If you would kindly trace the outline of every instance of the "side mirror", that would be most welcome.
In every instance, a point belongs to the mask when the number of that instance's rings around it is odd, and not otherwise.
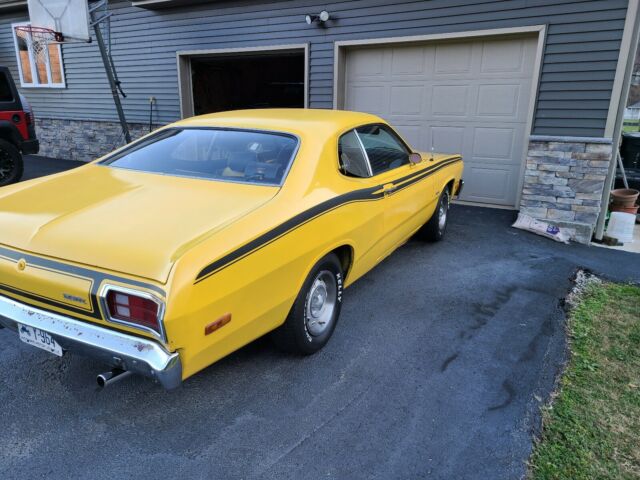
[[[412,164],[417,164],[421,162],[422,160],[422,156],[418,153],[411,153],[409,156],[409,162]]]

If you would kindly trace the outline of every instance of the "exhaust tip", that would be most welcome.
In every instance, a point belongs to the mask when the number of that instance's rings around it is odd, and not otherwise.
[[[123,379],[131,375],[131,372],[119,369],[113,369],[113,370],[98,375],[96,378],[97,383],[100,388],[104,388],[111,384]]]
[[[96,379],[97,381],[97,383],[100,388],[104,388],[106,386],[108,379],[107,379],[105,374],[99,374]]]

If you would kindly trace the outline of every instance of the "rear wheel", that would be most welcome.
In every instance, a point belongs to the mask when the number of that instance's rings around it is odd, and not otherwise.
[[[0,139],[0,187],[14,183],[21,179],[23,172],[23,159],[18,149],[12,144],[4,140]]]
[[[449,202],[450,195],[448,188],[445,188],[440,196],[434,213],[430,219],[418,232],[418,237],[423,240],[433,242],[441,240],[445,234],[448,220]]]
[[[336,255],[332,253],[321,259],[314,267],[305,281],[284,324],[273,332],[271,336],[276,346],[282,350],[293,353],[308,355],[316,352],[326,345],[336,326],[341,308],[343,288],[343,274],[340,262]]]

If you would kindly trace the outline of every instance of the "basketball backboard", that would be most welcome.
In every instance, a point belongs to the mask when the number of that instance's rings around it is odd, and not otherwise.
[[[70,40],[83,41],[90,41],[88,0],[28,0],[28,7],[31,26],[47,28],[62,34],[64,41]]]

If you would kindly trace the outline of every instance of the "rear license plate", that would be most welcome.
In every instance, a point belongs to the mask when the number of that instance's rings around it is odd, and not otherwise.
[[[51,335],[46,332],[33,327],[19,324],[18,326],[19,336],[22,341],[26,343],[54,354],[58,356],[62,356],[63,352],[61,347],[54,339]]]

